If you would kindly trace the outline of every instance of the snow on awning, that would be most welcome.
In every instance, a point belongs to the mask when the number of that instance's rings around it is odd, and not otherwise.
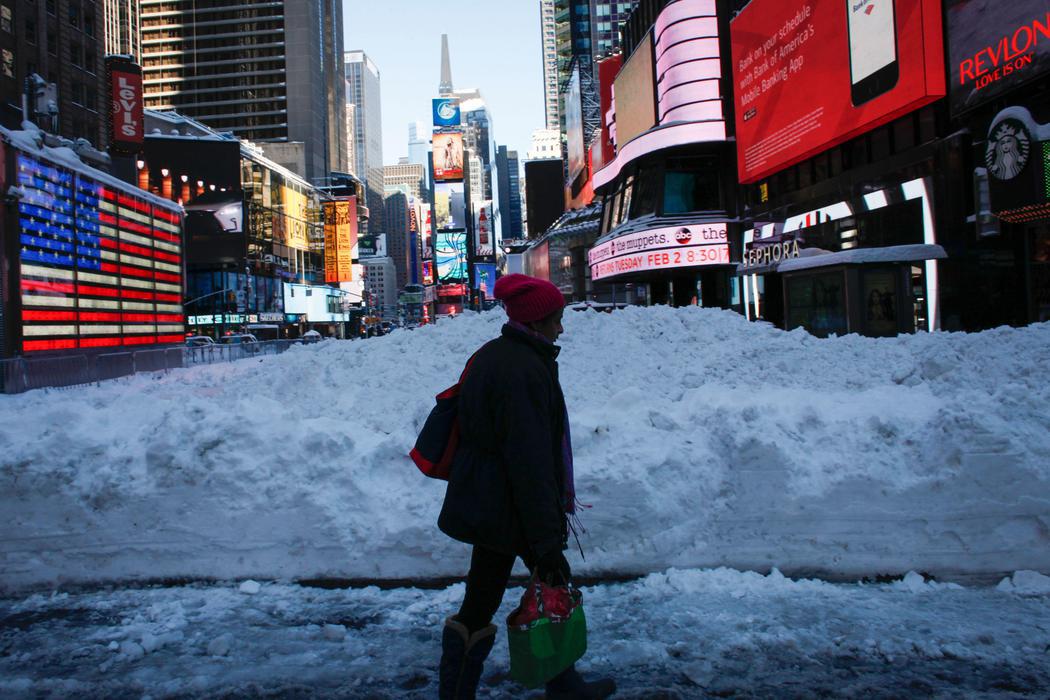
[[[894,263],[947,258],[947,254],[941,246],[933,244],[912,244],[886,247],[854,249],[819,255],[795,258],[783,261],[777,267],[776,271],[781,273],[836,265],[853,264]]]
[[[892,263],[931,260],[947,258],[947,254],[940,245],[930,244],[911,244],[885,247],[855,249],[833,252],[816,249],[801,249],[799,257],[787,259],[777,263],[749,266],[741,264],[737,266],[736,275],[766,274],[790,272],[838,265]]]

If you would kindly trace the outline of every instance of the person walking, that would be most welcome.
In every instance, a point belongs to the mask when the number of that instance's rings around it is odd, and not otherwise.
[[[448,536],[473,546],[464,600],[458,613],[447,619],[443,630],[438,693],[442,700],[474,699],[486,659],[493,647],[497,627],[490,622],[500,606],[515,560],[520,557],[528,569],[549,585],[564,585],[571,579],[571,569],[563,553],[568,543],[569,519],[576,507],[569,424],[556,361],[560,348],[554,343],[562,333],[563,295],[551,282],[519,274],[510,274],[497,279],[493,295],[503,302],[509,319],[496,339],[489,341],[476,353],[461,384],[458,409],[460,441],[452,462],[445,499],[437,524]],[[546,684],[547,698],[604,698],[615,692],[615,684],[610,678],[587,683],[572,666]]]

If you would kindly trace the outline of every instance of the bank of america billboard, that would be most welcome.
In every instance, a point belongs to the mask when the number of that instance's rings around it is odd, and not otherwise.
[[[946,95],[940,0],[831,0],[812,3],[753,0],[730,24],[739,178],[742,183],[754,182]]]

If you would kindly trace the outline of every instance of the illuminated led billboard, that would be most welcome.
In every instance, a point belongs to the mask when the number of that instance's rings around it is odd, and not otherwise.
[[[432,139],[432,150],[434,177],[435,182],[460,181],[464,178],[463,165],[464,161],[462,132],[448,132],[446,133],[434,133]]]
[[[100,173],[96,177],[64,168],[32,155],[18,152],[15,177],[22,194],[17,204],[19,237],[18,281],[21,303],[21,350],[25,353],[52,350],[130,346],[182,342],[184,330],[182,311],[182,249],[181,216],[175,205],[163,206],[158,200]]]
[[[467,268],[467,235],[465,229],[439,230],[436,235],[435,258],[438,279],[440,283],[462,281],[468,279]]]

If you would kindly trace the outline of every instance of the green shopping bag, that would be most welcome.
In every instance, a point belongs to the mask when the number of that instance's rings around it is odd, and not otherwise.
[[[586,623],[582,601],[582,593],[571,584],[566,588],[571,610],[567,616],[557,615],[545,610],[543,590],[545,584],[539,583],[534,579],[527,588],[520,605],[507,618],[508,642],[511,662],[510,677],[528,688],[539,687],[575,663],[586,651]],[[521,614],[530,607],[530,603],[538,609],[538,617],[524,622]]]

